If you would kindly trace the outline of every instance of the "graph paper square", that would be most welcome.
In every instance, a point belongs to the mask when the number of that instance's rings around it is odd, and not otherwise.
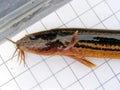
[[[9,72],[5,66],[6,65],[1,65],[0,68],[0,75],[1,73],[0,81],[0,85],[1,85],[7,82],[12,79],[12,77]]]
[[[14,90],[19,90],[18,86],[17,85],[14,81],[15,80],[13,80],[9,82],[2,87],[1,90],[8,90],[8,88]]]
[[[120,87],[120,85],[117,79],[115,78],[112,79],[104,85],[105,90],[118,90]],[[113,84],[112,86],[110,85]]]
[[[82,88],[77,81],[76,83],[75,83],[66,89],[67,90],[82,90]]]
[[[120,81],[120,74],[119,72],[118,78]]]
[[[105,90],[101,87],[99,88],[96,89],[98,90]]]
[[[29,71],[26,71],[26,72],[20,75],[16,78],[16,80],[21,88],[23,90],[30,90],[30,88],[32,88],[35,84],[36,86],[36,83],[34,79]]]
[[[50,78],[43,83],[41,85],[42,88],[44,88],[44,90],[49,90],[47,89],[52,90],[61,90],[61,88],[58,83],[54,77],[52,77]],[[52,82],[52,83],[51,84],[51,82]]]
[[[80,18],[77,18],[66,24],[67,27],[69,27],[73,28],[74,25],[74,28],[77,27],[75,28],[79,27],[84,28],[84,26],[80,20],[78,19]]]
[[[100,85],[95,76],[93,73],[90,73],[90,74],[80,80],[80,81],[82,84],[85,90],[93,90],[99,86]],[[92,82],[94,82],[94,86],[93,83]],[[88,79],[89,79],[89,80],[88,81]]]
[[[103,0],[87,0],[91,6],[93,6],[101,2]]]
[[[97,76],[100,80],[101,83],[103,83],[108,80],[112,77],[114,76],[114,75],[111,70],[107,64],[105,64],[101,66],[95,70],[95,72]],[[100,74],[102,73],[99,71],[103,71],[101,72],[105,74]]]
[[[104,25],[101,23],[98,24],[92,27],[94,28],[98,28],[105,29]]]
[[[111,60],[108,62],[115,73],[116,74],[118,74],[120,71],[119,61],[118,63],[119,60],[115,59],[117,60],[114,59],[112,60]],[[114,65],[113,66],[113,64],[114,64]]]
[[[59,27],[61,24],[62,26],[62,24],[58,16],[54,13],[51,14],[41,20],[43,24],[44,24],[46,28],[52,28]],[[48,24],[50,23],[53,23],[53,25]],[[54,25],[54,23],[55,23],[55,24]]]
[[[25,60],[27,60],[26,65],[27,63],[28,67],[31,67],[43,61],[43,59],[38,55],[37,54],[35,55],[31,53],[27,53],[26,55],[27,59]]]
[[[83,57],[97,65],[96,66],[96,67],[92,69],[87,67],[71,58],[63,56],[48,56],[38,55],[26,52],[25,51],[26,61],[26,65],[23,64],[23,62],[20,66],[18,61],[17,63],[18,53],[16,53],[14,57],[11,59],[13,53],[16,47],[10,42],[6,41],[6,42],[0,45],[0,90],[54,90],[106,90],[120,90],[120,59],[101,58]],[[45,17],[29,27],[24,29],[24,30],[15,36],[11,38],[14,41],[16,41],[28,34],[41,31],[48,30],[52,28],[62,28],[62,27],[66,28],[70,27],[85,28],[93,28],[114,29],[120,29],[120,9],[119,5],[120,1],[118,0],[72,0],[72,1]]]
[[[73,71],[78,78],[82,78],[86,75],[91,71],[91,69],[78,62],[76,62],[72,64],[71,67]]]
[[[119,21],[120,21],[120,12],[116,13],[116,15]]]
[[[35,87],[30,89],[31,90],[40,90],[42,89],[38,86]]]
[[[118,11],[120,8],[119,4],[119,0],[113,0],[115,1],[111,0],[106,0],[106,1],[109,5],[113,11],[114,12]]]
[[[69,68],[65,68],[65,69],[55,75],[58,80],[62,86],[64,88],[65,88],[69,85],[76,81],[76,79],[74,75]],[[66,78],[64,78],[65,75]]]
[[[78,15],[80,15],[84,13],[85,12],[90,9],[90,8],[86,1],[84,0],[73,0],[71,3],[71,4]]]
[[[112,28],[110,29],[119,29],[120,24],[116,18],[114,17],[116,16],[112,16],[112,17],[104,21],[103,23],[108,29]],[[116,23],[116,26],[112,24],[115,23]],[[113,23],[110,23],[111,22]]]
[[[37,22],[26,29],[28,32],[29,33],[34,33],[35,31],[38,32],[41,30],[41,31],[45,29],[40,21]]]
[[[12,43],[8,42],[6,42],[0,46],[0,54],[4,61],[5,61],[9,60],[12,56],[12,54],[13,54],[15,49]],[[2,53],[4,52],[12,52],[10,53]]]
[[[66,23],[72,19],[73,19],[77,16],[76,15],[73,10],[69,4],[68,4],[64,6],[63,7],[56,11],[63,23]],[[63,14],[63,12],[64,12],[64,13]],[[68,14],[69,13],[71,14]]]
[[[46,79],[52,75],[50,71],[49,70],[49,69],[44,62],[40,62],[42,63],[37,64],[35,67],[31,68],[31,70],[34,75],[39,82],[41,82],[45,79]]]
[[[0,66],[3,62],[1,58],[0,56]]]
[[[67,65],[70,65],[75,62],[74,59],[64,56],[62,58],[65,60]]]
[[[87,12],[80,16],[80,17],[83,22],[87,27],[91,27],[97,24],[98,22],[99,24],[99,20],[95,14],[94,14],[92,10],[91,10]],[[95,18],[92,18],[93,17]],[[91,23],[91,21],[92,21],[92,22]]]
[[[59,56],[58,55],[56,59],[56,56],[52,56],[54,57],[51,57],[47,60],[46,61],[49,66],[51,69],[53,73],[55,73],[67,66],[67,65],[63,59],[63,58]],[[56,67],[58,68],[55,68]]]
[[[93,8],[100,19],[103,20],[107,18],[111,15],[112,15],[112,12],[111,11],[105,2],[103,2],[101,3],[95,7]]]
[[[17,56],[15,57],[11,60],[10,60],[7,62],[6,63],[7,66],[10,71],[14,77],[15,77],[20,74],[27,70],[29,68],[25,67],[24,66],[23,62],[20,66],[19,62],[17,62],[17,58],[19,58]]]

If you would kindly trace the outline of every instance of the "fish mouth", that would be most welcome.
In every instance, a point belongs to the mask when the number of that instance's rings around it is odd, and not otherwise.
[[[25,66],[25,56],[24,49],[20,48],[20,45],[16,42],[6,37],[5,38],[5,39],[11,42],[16,45],[16,48],[12,56],[12,59],[14,57],[17,51],[18,51],[18,57],[17,61],[20,61],[20,65],[22,62],[22,60]]]
[[[24,65],[25,63],[25,55],[24,51],[20,48],[19,47],[18,45],[14,52],[12,58],[15,56],[16,52],[18,52],[18,57],[17,62],[19,62],[21,64],[23,60]]]

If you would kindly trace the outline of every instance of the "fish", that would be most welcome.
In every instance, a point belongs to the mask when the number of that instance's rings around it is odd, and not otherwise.
[[[119,59],[120,57],[120,31],[118,30],[103,29],[83,28],[56,28],[48,30],[32,33],[33,34],[29,34],[17,41],[16,42],[7,38],[7,39],[16,45],[16,49],[13,55],[13,57],[18,50],[18,60],[19,58],[21,63],[23,61],[25,64],[25,53],[23,52],[28,52],[40,55],[60,55],[69,57],[85,65],[90,68],[92,68],[96,66],[95,64],[90,61],[83,58],[84,57],[103,58],[110,58]]]

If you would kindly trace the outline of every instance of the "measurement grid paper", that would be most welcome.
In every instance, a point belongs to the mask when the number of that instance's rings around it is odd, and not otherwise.
[[[80,63],[70,58],[62,56],[45,56],[28,53],[26,53],[26,65],[25,67],[22,63],[20,66],[17,60],[18,55],[16,54],[12,60],[11,58],[13,53],[15,49],[15,45],[14,45],[10,42],[6,41],[6,42],[0,45],[0,90],[120,90],[120,60],[114,59],[90,58],[86,57],[84,57],[97,65],[98,66],[92,69],[91,69]],[[120,29],[120,0],[72,0],[71,2],[67,4],[60,8],[41,20],[37,22],[33,25],[27,28],[20,33],[11,39],[15,41],[30,33],[31,33],[43,30],[47,30],[53,28],[71,27],[90,28],[95,28],[116,29]]]

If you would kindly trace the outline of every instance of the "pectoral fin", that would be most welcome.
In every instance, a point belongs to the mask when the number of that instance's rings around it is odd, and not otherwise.
[[[89,61],[82,58],[81,58],[74,56],[67,56],[70,57],[76,60],[90,68],[92,68],[96,66],[95,64]]]

